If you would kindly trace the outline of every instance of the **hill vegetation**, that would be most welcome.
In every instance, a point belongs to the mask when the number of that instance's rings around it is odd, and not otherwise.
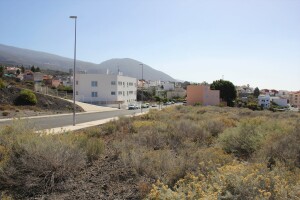
[[[16,189],[12,187],[0,187],[4,194],[14,196],[18,195],[45,196],[50,199],[60,198],[69,199],[81,198],[96,199],[241,199],[300,199],[300,175],[300,114],[292,112],[278,113],[267,111],[252,111],[248,109],[223,107],[179,106],[166,108],[162,111],[152,110],[147,114],[133,118],[124,118],[96,127],[80,131],[75,134],[70,134],[38,137],[31,140],[27,139],[26,134],[20,134],[20,138],[12,141],[26,141],[21,143],[12,143],[22,147],[22,151],[14,152],[8,137],[12,131],[7,128],[0,132],[1,140],[0,147],[0,180],[4,180],[6,168],[8,163],[15,165],[26,158],[30,158],[34,155],[41,156],[36,152],[46,152],[45,149],[51,149],[51,156],[45,156],[42,163],[46,167],[42,183],[48,187],[41,188],[25,182]],[[55,179],[46,172],[52,162],[47,159],[61,155],[61,151],[55,150],[62,147],[68,149],[70,159],[63,159],[68,173]],[[105,147],[102,151],[93,151],[97,144],[77,143],[82,140],[73,138],[84,137],[84,141],[100,140]],[[79,163],[91,163],[82,168],[73,163],[72,156],[81,159]],[[50,144],[61,144],[51,146],[41,143],[43,137],[50,140]],[[28,129],[21,128],[22,132],[28,133]],[[35,179],[34,174],[26,175]],[[28,171],[19,171],[20,175]],[[15,163],[7,162],[12,159]],[[81,153],[90,151],[95,153]],[[35,170],[31,167],[30,172]],[[11,179],[12,183],[17,180]]]

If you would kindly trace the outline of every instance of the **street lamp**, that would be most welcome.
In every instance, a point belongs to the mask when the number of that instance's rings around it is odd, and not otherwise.
[[[75,35],[74,50],[74,60],[73,75],[73,125],[74,127],[76,123],[75,114],[76,110],[75,97],[75,75],[76,59],[76,28],[77,16],[70,16],[71,19],[75,19]]]
[[[143,88],[144,84],[143,75],[143,64],[139,64],[142,66],[142,87],[141,100],[141,113],[142,113],[143,99]]]

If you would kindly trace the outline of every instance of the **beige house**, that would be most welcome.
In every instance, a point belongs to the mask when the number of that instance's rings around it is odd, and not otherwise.
[[[289,101],[290,105],[295,106],[298,108],[300,108],[300,91],[296,91],[298,92],[291,92],[289,95]]]
[[[187,105],[194,105],[198,103],[199,103],[206,106],[209,105],[213,105],[213,106],[221,104],[220,103],[220,91],[218,90],[210,90],[210,87],[206,85],[188,85],[187,88]]]

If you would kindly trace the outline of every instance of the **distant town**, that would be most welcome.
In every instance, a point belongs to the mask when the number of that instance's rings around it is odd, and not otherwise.
[[[96,105],[123,108],[133,108],[129,106],[135,106],[136,108],[154,106],[158,104],[170,104],[176,102],[182,102],[187,105],[222,106],[226,106],[245,107],[254,110],[263,110],[268,109],[274,111],[288,111],[286,110],[298,111],[300,106],[300,91],[293,91],[259,88],[248,85],[239,86],[233,85],[230,81],[222,80],[217,80],[211,84],[205,82],[199,83],[182,82],[155,80],[138,79],[134,77],[125,76],[120,70],[116,73],[107,72],[100,74],[94,73],[92,74],[85,71],[76,71],[75,84],[74,84],[73,71],[70,69],[68,73],[64,72],[41,69],[37,66],[28,67],[0,64],[0,77],[5,80],[18,82],[31,85],[34,92],[62,97],[72,99],[73,91],[73,84],[75,85],[75,97],[76,101],[88,103]],[[228,98],[229,93],[233,93],[232,97]],[[151,102],[146,104],[142,104],[142,102]],[[9,83],[4,87],[10,87]],[[233,87],[228,87],[231,83]]]

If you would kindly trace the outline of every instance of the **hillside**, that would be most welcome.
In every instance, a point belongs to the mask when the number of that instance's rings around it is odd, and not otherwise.
[[[36,51],[8,46],[0,44],[0,63],[6,64],[17,65],[31,66],[33,65],[38,66],[42,69],[58,70],[67,72],[73,68],[73,59],[67,58],[52,54]],[[126,58],[124,59],[113,59],[105,61],[100,64],[94,64],[94,63],[77,60],[76,65],[76,70],[85,70],[91,73],[105,73],[107,69],[111,72],[117,73],[119,68],[124,75],[133,77],[137,78],[141,78],[142,71],[140,65],[141,61]],[[154,80],[175,81],[175,79],[164,73],[144,64],[144,78],[150,80]]]
[[[106,71],[107,68],[111,73],[117,73],[119,69],[124,75],[132,77],[135,77],[139,79],[142,79],[142,66],[140,65],[142,62],[132,59],[128,58],[125,58],[121,59],[113,59],[102,62],[99,66],[99,69]],[[172,81],[176,81],[175,79],[168,75],[160,71],[156,70],[149,66],[145,64],[143,66],[143,78],[146,80],[159,80]]]
[[[62,99],[37,93],[35,93],[37,100],[37,104],[33,106],[14,106],[14,102],[20,94],[21,89],[17,87],[12,87],[8,88],[0,88],[0,118],[13,118],[33,116],[51,114],[65,113],[69,113],[73,111],[73,104],[69,102]],[[83,111],[82,107],[76,106],[77,112],[81,112]]]

